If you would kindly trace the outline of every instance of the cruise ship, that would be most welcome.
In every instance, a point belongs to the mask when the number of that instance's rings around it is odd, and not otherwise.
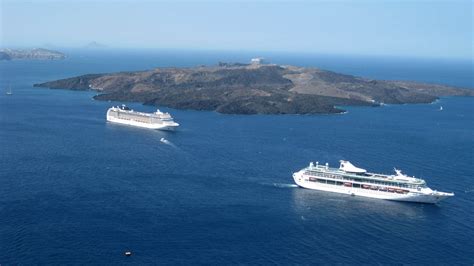
[[[122,124],[140,127],[144,128],[164,130],[173,130],[179,126],[179,124],[173,121],[173,119],[169,113],[164,113],[157,109],[157,111],[153,113],[149,113],[139,112],[132,110],[125,105],[120,106],[115,106],[108,109],[107,114],[107,121]]]
[[[340,168],[331,168],[328,164],[320,165],[317,161],[315,165],[312,161],[309,166],[293,174],[294,180],[298,186],[305,188],[365,197],[389,200],[425,203],[436,203],[446,198],[454,196],[454,193],[440,192],[429,188],[424,180],[406,175],[399,170],[395,169],[395,174],[393,175],[370,173],[364,169],[356,167],[348,161],[340,160]]]

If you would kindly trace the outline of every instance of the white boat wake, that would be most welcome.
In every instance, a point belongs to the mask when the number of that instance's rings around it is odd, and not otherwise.
[[[280,183],[273,183],[274,188],[275,187],[282,188],[292,188],[299,187],[295,184],[292,184]]]
[[[262,182],[264,183],[259,183],[259,185],[266,186],[274,187],[279,188],[294,188],[299,187],[295,184],[287,183],[268,183]]]

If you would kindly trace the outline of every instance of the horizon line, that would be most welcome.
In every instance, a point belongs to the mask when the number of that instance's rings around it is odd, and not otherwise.
[[[271,49],[267,50],[243,48],[242,49],[234,48],[202,48],[190,47],[186,48],[182,47],[147,47],[115,46],[109,46],[102,43],[94,42],[87,43],[97,43],[104,46],[102,47],[87,47],[87,45],[82,46],[62,45],[47,44],[41,45],[11,45],[13,46],[0,45],[0,49],[40,49],[56,50],[58,49],[92,51],[168,51],[208,52],[250,53],[255,53],[257,57],[259,53],[287,54],[304,55],[316,55],[339,56],[362,57],[374,57],[409,59],[443,60],[462,61],[470,61],[474,64],[474,55],[466,57],[454,56],[432,55],[433,56],[424,55],[402,54],[388,54],[375,53],[371,54],[365,53],[353,53],[330,51],[297,51],[289,50]]]

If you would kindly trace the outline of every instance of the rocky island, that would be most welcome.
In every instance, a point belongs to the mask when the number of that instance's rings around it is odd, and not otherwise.
[[[60,60],[65,58],[65,55],[63,53],[56,51],[39,48],[35,48],[33,49],[0,49],[0,60],[26,59],[52,60]]]
[[[207,110],[230,114],[297,114],[338,113],[344,111],[338,106],[355,105],[376,106],[382,104],[429,103],[441,96],[474,96],[474,90],[458,88],[447,86],[404,81],[373,80],[315,68],[306,68],[286,65],[264,64],[255,61],[251,64],[236,64],[220,63],[216,66],[202,66],[190,68],[159,68],[145,71],[102,74],[90,74],[33,85],[55,89],[86,90],[96,90],[99,94],[93,98],[100,100],[128,101],[141,102],[148,105],[164,106],[179,109]]]

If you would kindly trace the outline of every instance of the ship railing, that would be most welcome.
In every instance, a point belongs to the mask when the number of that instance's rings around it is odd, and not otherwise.
[[[376,179],[362,178],[356,176],[354,177],[348,177],[340,175],[331,174],[327,172],[311,172],[311,170],[305,173],[315,177],[320,178],[327,180],[340,180],[350,182],[355,182],[359,184],[363,184],[372,185],[392,187],[407,188],[416,189],[420,186],[418,184],[414,184],[399,182],[393,182],[381,181]]]

